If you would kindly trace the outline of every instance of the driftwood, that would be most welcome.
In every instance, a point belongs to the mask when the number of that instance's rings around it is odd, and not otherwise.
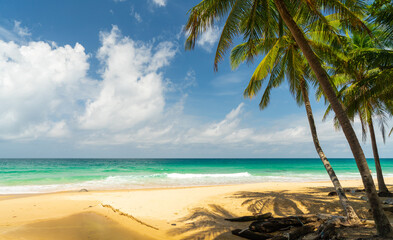
[[[331,219],[326,221],[322,224],[320,226],[317,231],[318,237],[317,239],[326,240],[331,240],[340,239],[340,236],[337,234],[336,229],[336,228],[340,226],[341,222],[339,218],[333,218]]]
[[[269,233],[274,232],[280,230],[287,230],[291,227],[299,227],[304,225],[310,222],[314,222],[318,221],[318,217],[315,215],[304,215],[300,216],[294,216],[279,218],[271,218],[264,220],[257,221],[252,223],[249,228],[252,231],[264,233]]]
[[[391,198],[387,198],[389,199],[385,199],[383,202],[383,204],[392,205],[393,205],[393,199]]]
[[[318,222],[312,222],[314,223],[309,223],[303,226],[299,227],[291,227],[289,231],[282,234],[277,235],[274,237],[269,240],[280,240],[297,239],[310,233],[312,233],[316,231],[320,225],[320,223]]]
[[[355,192],[365,192],[365,189],[355,189]]]
[[[389,192],[379,192],[378,195],[380,197],[393,197],[393,193]]]
[[[225,220],[233,222],[241,222],[256,221],[270,218],[272,217],[272,213],[269,212],[264,214],[252,216],[246,216],[235,218],[229,218],[225,219]]]
[[[392,212],[393,214],[393,207],[383,207],[384,212],[385,211]]]
[[[365,192],[365,190],[363,189],[344,189],[344,192],[348,193],[352,193],[352,194],[361,192]],[[329,192],[327,196],[337,196],[337,192],[336,191],[333,191]],[[391,195],[392,197],[393,195],[393,194]]]
[[[252,240],[263,240],[272,238],[274,236],[264,233],[260,233],[251,231],[248,229],[243,230],[239,229],[237,229],[232,231],[232,234],[237,236]]]
[[[341,216],[335,216],[324,214],[319,214],[317,215],[304,215],[275,218],[271,218],[255,221],[248,227],[250,228],[244,230],[238,229],[231,231],[234,235],[253,240],[255,239],[264,240],[277,240],[300,239],[307,237],[307,239],[315,239],[336,240],[340,239],[340,234],[336,231],[339,226],[345,226],[345,218]]]
[[[329,191],[328,196],[337,196],[337,192],[333,191],[331,192],[330,193]]]

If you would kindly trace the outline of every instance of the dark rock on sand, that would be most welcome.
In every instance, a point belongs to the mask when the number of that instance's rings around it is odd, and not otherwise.
[[[383,204],[393,205],[393,199],[391,198],[389,198],[385,200],[384,199]]]

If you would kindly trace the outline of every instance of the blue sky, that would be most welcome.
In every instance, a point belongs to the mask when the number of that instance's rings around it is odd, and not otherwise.
[[[258,107],[260,95],[254,99],[244,99],[242,94],[256,65],[242,65],[235,72],[230,69],[228,55],[220,65],[218,73],[213,71],[214,52],[219,35],[220,26],[213,28],[199,40],[194,51],[184,51],[185,34],[181,31],[187,19],[187,11],[199,1],[167,0],[84,0],[52,1],[48,0],[20,1],[0,1],[0,121],[0,157],[317,157],[310,136],[304,110],[296,105],[286,85],[274,90],[269,108],[261,112]],[[321,122],[325,105],[312,101],[322,145],[328,157],[352,157],[341,132],[334,131],[331,120]],[[392,157],[392,139],[388,138],[384,146],[380,140],[380,156]],[[372,156],[369,144],[363,144],[367,157]],[[358,123],[354,125],[360,135]]]

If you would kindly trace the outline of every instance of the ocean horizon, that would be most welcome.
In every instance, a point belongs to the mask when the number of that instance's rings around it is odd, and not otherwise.
[[[151,159],[143,158],[22,158],[5,158],[0,160],[0,194],[12,194],[45,193],[63,191],[77,191],[81,189],[96,190],[108,190],[179,187],[221,185],[251,183],[276,182],[300,182],[329,181],[329,178],[319,158],[176,158],[157,158]],[[348,158],[331,158],[330,161],[340,180],[352,180],[361,179],[354,159]],[[393,177],[393,158],[382,158],[381,161],[384,177]],[[374,162],[371,157],[368,161],[373,177],[376,177]]]

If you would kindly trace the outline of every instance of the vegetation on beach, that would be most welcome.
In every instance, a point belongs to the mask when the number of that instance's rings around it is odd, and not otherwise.
[[[264,81],[268,80],[259,106],[262,111],[269,104],[271,91],[281,85],[286,78],[290,91],[299,105],[304,105],[306,112],[312,137],[316,151],[322,162],[334,186],[347,217],[348,221],[352,224],[356,224],[360,221],[356,213],[349,202],[338,178],[323,150],[320,144],[308,92],[309,87],[308,80],[312,85],[316,80],[296,43],[289,32],[285,30],[278,38],[270,39],[259,39],[260,44],[256,46],[258,54],[266,54],[254,72],[248,86],[244,92],[245,97],[254,97],[262,87]],[[247,43],[242,43],[233,48],[231,52],[231,63],[233,68],[237,68],[240,63],[245,61],[249,58],[251,53],[247,47]],[[312,36],[321,29],[314,29],[308,34]],[[318,44],[314,41],[313,45]]]
[[[217,48],[214,64],[216,70],[225,53],[232,45],[235,38],[239,36],[243,37],[244,43],[233,50],[232,62],[236,64],[246,60],[251,61],[259,54],[266,54],[254,73],[249,85],[246,90],[246,96],[253,96],[261,87],[264,79],[270,75],[260,106],[265,107],[269,101],[270,90],[280,84],[287,75],[291,91],[299,102],[305,101],[314,142],[318,142],[312,124],[311,108],[307,110],[307,88],[305,84],[307,78],[316,78],[315,84],[320,88],[335,114],[337,120],[344,133],[359,169],[376,226],[378,234],[385,237],[393,237],[393,230],[383,210],[362,149],[350,121],[359,110],[349,112],[350,106],[344,104],[347,100],[353,102],[349,96],[339,95],[337,88],[333,81],[334,77],[329,70],[333,68],[347,68],[345,79],[351,79],[340,83],[345,83],[351,87],[359,83],[363,89],[362,96],[370,96],[365,103],[371,107],[361,116],[367,123],[369,128],[373,128],[370,112],[376,110],[374,106],[370,105],[369,101],[380,100],[390,108],[392,90],[384,86],[393,75],[391,63],[383,53],[380,58],[373,58],[370,65],[365,58],[380,50],[364,52],[351,60],[350,64],[336,66],[330,59],[331,48],[321,48],[324,43],[338,49],[351,49],[341,34],[346,33],[350,37],[354,37],[358,33],[361,39],[366,38],[374,39],[375,37],[362,19],[367,15],[365,1],[321,1],[249,0],[245,1],[237,0],[226,1],[220,0],[204,0],[189,11],[189,18],[185,28],[189,35],[186,41],[186,49],[192,49],[200,35],[219,21],[225,18],[225,21]],[[370,19],[385,29],[384,38],[391,42],[392,18],[389,1],[376,1],[370,8]],[[373,76],[359,79],[350,75],[360,73]],[[328,20],[327,13],[335,15],[334,23]],[[355,68],[366,62],[365,69]],[[318,153],[323,153],[319,146],[315,144]],[[358,90],[354,89],[352,96],[357,96]],[[319,40],[317,44],[313,44],[313,39]],[[364,87],[365,82],[369,83],[370,87]],[[315,32],[314,36],[307,33]],[[378,45],[381,49],[386,46]],[[320,154],[322,161],[324,155]]]
[[[355,117],[359,117],[361,123],[363,140],[366,141],[367,129],[370,135],[377,176],[380,196],[392,196],[385,184],[382,172],[376,140],[374,127],[376,122],[378,122],[381,130],[383,140],[385,143],[386,120],[393,110],[390,99],[380,95],[375,89],[371,89],[372,84],[369,82],[380,82],[384,81],[385,76],[393,65],[393,51],[384,49],[390,45],[388,41],[384,41],[382,32],[378,30],[374,26],[370,26],[371,34],[354,32],[350,36],[342,36],[343,45],[339,50],[333,49],[326,59],[330,64],[331,79],[339,89],[338,95],[344,106],[350,119],[354,121]],[[329,105],[325,117],[331,110]],[[339,127],[337,120],[335,126]]]

